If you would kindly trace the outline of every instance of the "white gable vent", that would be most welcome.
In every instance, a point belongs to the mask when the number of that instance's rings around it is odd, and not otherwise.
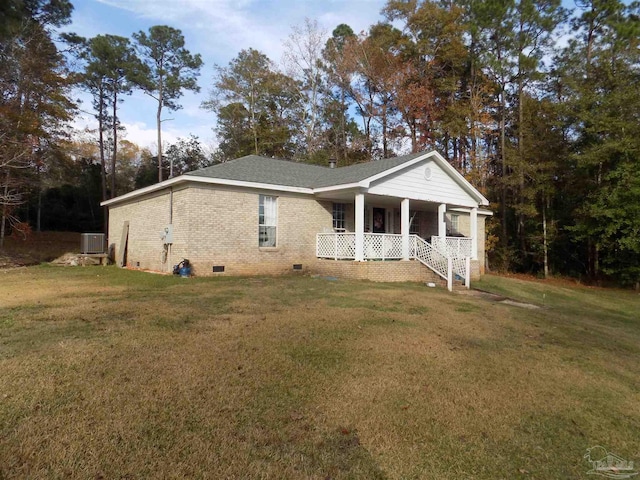
[[[424,170],[424,176],[425,180],[431,180],[432,178],[432,170],[428,165]]]

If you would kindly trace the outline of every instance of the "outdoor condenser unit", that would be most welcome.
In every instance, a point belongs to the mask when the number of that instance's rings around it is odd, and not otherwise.
[[[80,253],[85,254],[100,254],[104,253],[105,247],[105,234],[101,233],[81,233],[81,248]]]

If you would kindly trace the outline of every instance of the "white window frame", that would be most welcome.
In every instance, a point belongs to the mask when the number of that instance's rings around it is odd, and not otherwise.
[[[346,232],[346,204],[342,203],[335,203],[334,201],[332,211],[332,220],[333,228],[335,232]]]
[[[258,244],[260,248],[275,248],[278,244],[277,240],[278,202],[278,197],[274,196],[259,194],[258,229]]]
[[[421,215],[419,211],[411,211],[410,214],[409,218],[414,220],[411,222],[409,232],[411,234],[420,235],[420,221]]]

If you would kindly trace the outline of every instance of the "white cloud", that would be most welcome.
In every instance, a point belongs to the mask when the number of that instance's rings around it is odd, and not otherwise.
[[[214,136],[210,126],[201,125],[184,126],[184,123],[168,125],[168,122],[163,125],[162,132],[162,141],[165,148],[169,145],[174,143],[181,138],[188,138],[190,134],[196,135],[204,145],[215,146]],[[121,125],[125,130],[120,134],[122,138],[134,143],[143,148],[148,148],[154,155],[157,151],[157,131],[155,125],[150,125],[141,121],[122,121]],[[78,132],[83,132],[86,130],[97,131],[97,122],[93,116],[88,114],[83,113],[75,118],[72,124],[73,129]]]
[[[134,31],[145,30],[155,24],[168,24],[183,31],[189,51],[202,54],[204,65],[199,82],[201,87],[201,93],[186,92],[180,101],[184,108],[175,112],[163,112],[163,119],[172,119],[163,123],[163,142],[165,146],[191,134],[197,135],[203,144],[216,145],[216,139],[212,129],[215,125],[215,115],[200,108],[200,103],[208,97],[212,81],[214,64],[225,65],[243,49],[254,48],[264,53],[276,63],[282,58],[284,42],[291,32],[291,26],[302,26],[305,17],[318,20],[319,26],[329,33],[340,23],[347,23],[356,32],[364,30],[382,18],[379,13],[386,0],[337,0],[333,1],[293,0],[77,0],[72,24],[67,30],[77,32],[87,37],[108,33],[130,36]],[[126,128],[126,139],[156,151],[155,102],[137,90],[133,95],[126,97],[119,108],[119,117]],[[86,125],[95,128],[90,97],[85,93],[79,91],[75,94],[84,100],[82,108],[86,112],[76,120],[76,127],[83,129]]]
[[[191,50],[203,53],[209,67],[214,63],[225,64],[241,50],[251,47],[261,51],[275,61],[281,58],[283,51],[282,42],[286,39],[294,25],[301,25],[305,17],[316,19],[330,33],[339,23],[347,23],[357,32],[364,30],[381,18],[379,14],[385,0],[317,1],[298,0],[282,1],[234,0],[98,0],[99,2],[149,20],[167,23],[183,30]]]

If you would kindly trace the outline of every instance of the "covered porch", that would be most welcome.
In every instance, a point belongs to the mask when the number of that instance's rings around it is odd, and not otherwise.
[[[350,199],[347,192],[343,191],[330,196],[333,203],[333,231],[318,232],[316,240],[316,256],[321,259],[364,261],[402,261],[417,260],[445,280],[450,290],[455,277],[462,279],[466,286],[470,286],[471,261],[478,259],[478,232],[477,225],[478,207],[469,207],[371,194],[352,191]]]

